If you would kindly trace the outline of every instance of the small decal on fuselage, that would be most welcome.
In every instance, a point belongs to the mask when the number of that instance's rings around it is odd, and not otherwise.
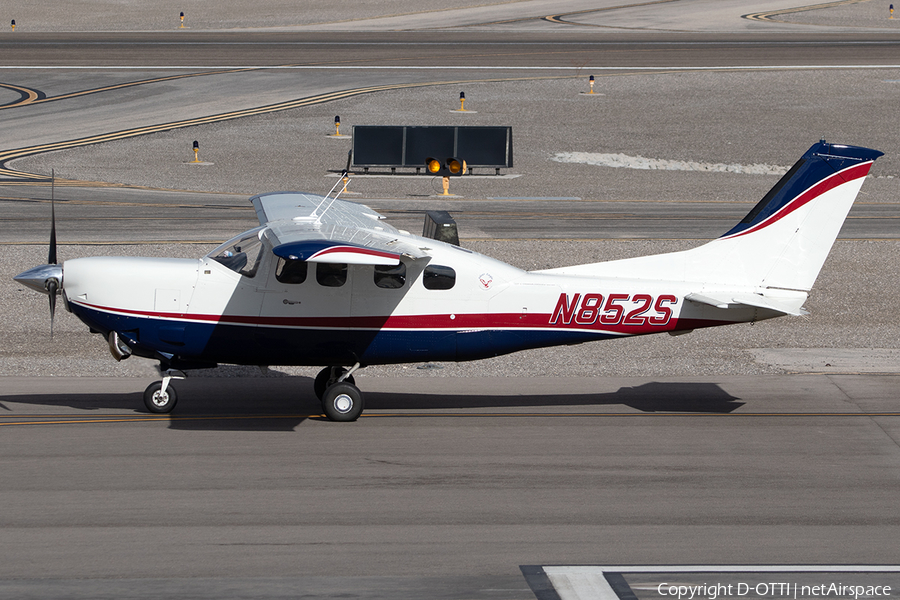
[[[491,289],[490,288],[493,282],[493,276],[487,273],[485,273],[479,276],[479,281],[483,290]]]
[[[654,297],[648,294],[611,293],[605,296],[598,293],[577,293],[571,296],[562,292],[549,321],[550,325],[572,325],[589,326],[597,323],[608,326],[619,325],[628,325],[641,326],[645,325],[664,326],[670,322],[673,314],[673,307],[678,303],[678,296],[665,294]]]

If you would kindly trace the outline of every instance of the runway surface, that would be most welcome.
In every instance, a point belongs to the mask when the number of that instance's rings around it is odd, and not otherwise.
[[[537,2],[450,3],[438,14],[406,0],[394,0],[347,17],[324,3],[308,3],[305,13],[275,0],[250,21],[229,1],[200,16],[188,10],[184,32],[153,1],[109,15],[101,32],[91,1],[65,21],[16,4],[18,30],[0,35],[0,303],[0,470],[0,598],[535,598],[519,567],[526,565],[669,564],[897,564],[900,421],[896,400],[900,327],[896,323],[899,165],[892,121],[900,79],[897,28],[872,1],[799,11],[791,2],[567,2],[553,15]],[[352,140],[327,138],[338,113],[348,134],[354,124],[503,124],[515,131],[514,177],[462,177],[442,199],[428,177],[353,177],[349,194],[415,233],[426,209],[447,209],[459,220],[463,245],[529,269],[688,248],[730,229],[818,137],[883,149],[808,303],[812,316],[711,331],[526,353],[472,364],[415,365],[369,369],[357,379],[367,398],[367,413],[357,424],[334,424],[320,418],[307,371],[223,368],[179,383],[178,412],[161,418],[142,411],[140,393],[153,377],[149,363],[112,361],[102,343],[70,315],[60,314],[49,342],[46,299],[17,288],[10,276],[45,260],[50,195],[56,199],[61,258],[95,254],[197,255],[256,223],[247,196],[282,188],[325,193],[345,161]],[[464,89],[471,114],[451,113]],[[189,165],[196,139],[204,165]],[[597,78],[595,97],[585,94],[590,74]],[[612,154],[625,166],[604,166]]]
[[[100,67],[219,66],[295,66],[392,68],[425,67],[432,69],[498,67],[513,68],[556,68],[562,65],[590,67],[704,67],[788,64],[801,65],[853,65],[864,55],[866,64],[897,64],[898,32],[858,33],[797,33],[774,38],[771,33],[661,33],[613,34],[597,40],[596,34],[567,31],[532,33],[494,31],[487,33],[437,31],[433,32],[369,32],[350,36],[321,33],[288,34],[244,32],[169,32],[114,34],[28,34],[0,39],[4,66]]]
[[[513,585],[519,564],[664,564],[690,562],[725,564],[895,562],[897,436],[896,377],[799,376],[656,379],[628,378],[433,378],[417,381],[413,392],[403,380],[359,378],[369,400],[367,415],[354,424],[333,424],[320,418],[308,378],[186,380],[181,383],[183,410],[162,418],[139,412],[141,380],[100,378],[5,378],[0,421],[4,450],[4,549],[1,590],[52,589],[62,579],[72,597],[111,597],[116,586],[150,579],[146,597],[158,597],[176,581],[195,598],[213,597],[226,580],[241,597],[339,597],[351,583],[371,591],[363,597],[388,597],[385,586],[404,598],[529,598],[526,585]],[[204,592],[189,578],[214,578]]]

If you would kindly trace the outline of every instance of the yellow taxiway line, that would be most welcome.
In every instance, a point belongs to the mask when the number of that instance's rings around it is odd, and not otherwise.
[[[778,16],[808,11],[835,7],[869,1],[867,0],[839,0],[837,1],[778,10],[746,14],[741,17],[749,20],[769,22],[785,22],[774,18]]]
[[[467,419],[477,418],[490,419],[527,418],[550,419],[573,418],[611,419],[632,418],[773,418],[875,418],[900,417],[900,412],[833,412],[747,413],[655,412],[651,413],[635,412],[593,413],[586,412],[572,413],[531,412],[523,413],[484,413],[472,412],[458,413],[436,412],[366,412],[359,419],[397,419],[446,418]],[[29,417],[0,416],[0,426],[78,425],[87,424],[169,422],[202,421],[277,420],[288,420],[325,419],[325,415],[320,413],[304,413],[306,414],[210,415],[182,416],[176,415],[137,415],[133,416],[97,415],[81,418],[70,415],[33,415]]]

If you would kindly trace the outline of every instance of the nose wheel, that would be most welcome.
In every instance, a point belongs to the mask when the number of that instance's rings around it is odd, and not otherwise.
[[[143,397],[146,408],[153,413],[168,413],[173,410],[177,402],[177,395],[174,388],[170,385],[163,388],[163,381],[158,381],[149,385],[146,389]]]
[[[185,375],[179,371],[171,370],[166,370],[164,374],[163,380],[152,383],[146,388],[143,397],[146,408],[153,413],[168,413],[173,410],[177,402],[177,394],[173,386],[169,385],[172,379],[184,379]]]

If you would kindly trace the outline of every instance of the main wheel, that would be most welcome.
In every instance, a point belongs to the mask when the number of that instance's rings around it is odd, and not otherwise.
[[[149,411],[155,413],[168,413],[172,411],[177,402],[177,394],[171,383],[166,388],[165,392],[162,392],[162,382],[158,381],[149,385],[146,389],[143,396],[144,402]]]
[[[333,421],[356,421],[363,411],[364,405],[362,394],[356,386],[345,381],[331,385],[325,392],[322,401],[323,410],[328,418]]]
[[[318,373],[314,381],[314,392],[317,398],[322,400],[328,387],[336,383],[339,378],[347,370],[342,367],[327,367]],[[352,384],[356,384],[352,374],[343,381]]]

